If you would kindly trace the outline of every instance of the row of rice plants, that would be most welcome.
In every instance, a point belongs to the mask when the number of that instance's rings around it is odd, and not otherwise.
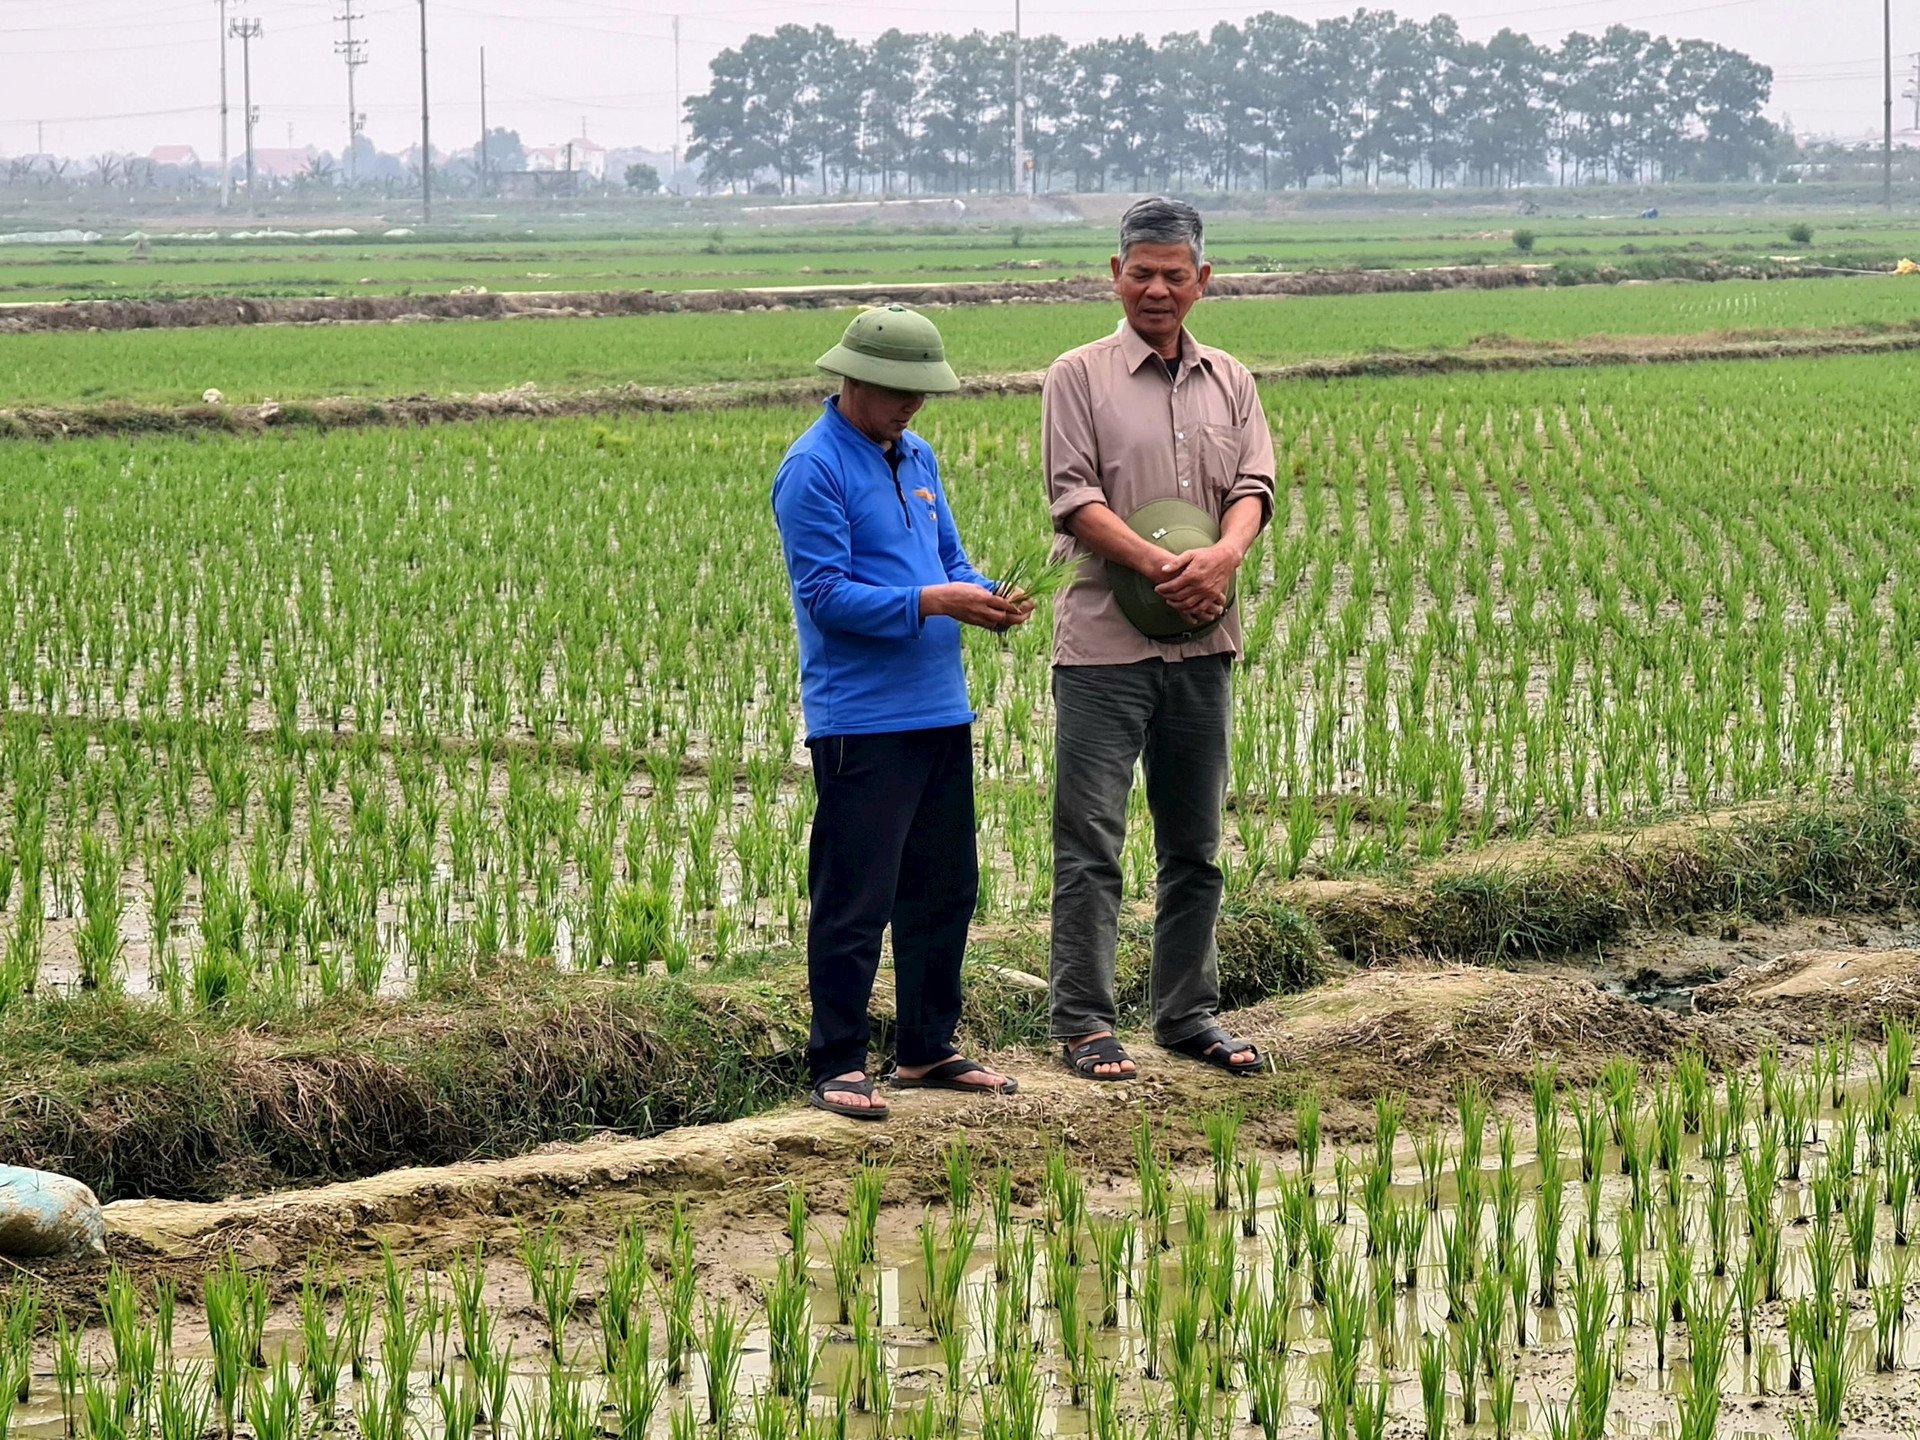
[[[702,1295],[703,1247],[683,1212],[660,1237],[629,1225],[583,1284],[584,1261],[554,1225],[523,1230],[517,1256],[538,1326],[522,1334],[480,1247],[438,1276],[407,1272],[388,1255],[380,1275],[343,1285],[311,1265],[297,1301],[299,1341],[269,1348],[266,1286],[231,1260],[206,1283],[207,1358],[176,1349],[174,1291],[164,1282],[146,1302],[116,1267],[103,1294],[104,1345],[56,1320],[49,1365],[32,1365],[42,1297],[20,1288],[0,1328],[0,1428],[51,1379],[69,1436],[195,1440],[245,1424],[258,1440],[293,1440],[325,1425],[384,1440],[417,1432],[573,1440],[599,1435],[947,1436],[1032,1440],[1067,1416],[1094,1437],[1211,1437],[1316,1423],[1325,1440],[1377,1440],[1391,1427],[1442,1440],[1458,1427],[1599,1439],[1627,1388],[1667,1395],[1675,1434],[1706,1440],[1734,1401],[1777,1405],[1796,1437],[1836,1437],[1867,1374],[1909,1370],[1908,1245],[1920,1132],[1910,1093],[1913,1033],[1895,1022],[1863,1072],[1844,1034],[1791,1070],[1773,1053],[1716,1076],[1696,1053],[1658,1076],[1619,1056],[1591,1091],[1564,1093],[1550,1065],[1535,1071],[1530,1135],[1467,1082],[1452,1118],[1405,1137],[1405,1100],[1380,1096],[1374,1141],[1321,1162],[1316,1099],[1301,1099],[1291,1160],[1260,1154],[1231,1111],[1203,1117],[1212,1173],[1177,1177],[1148,1118],[1138,1128],[1131,1205],[1108,1210],[1064,1152],[1050,1157],[1032,1213],[1016,1208],[1011,1172],[975,1156],[963,1134],[949,1143],[945,1205],[925,1210],[914,1259],[877,1253],[885,1169],[858,1170],[845,1223],[828,1236],[798,1185],[789,1189],[787,1242],[746,1307],[724,1276]]]
[[[0,740],[1,997],[52,983],[135,983],[215,1002],[241,985],[294,993],[394,981],[396,956],[429,974],[502,950],[628,967],[730,957],[793,933],[803,914],[804,837],[810,809],[788,598],[765,483],[802,414],[664,416],[618,430],[571,422],[241,441],[20,449],[0,509],[0,600],[18,619],[0,643],[0,681],[19,722]],[[1282,507],[1242,586],[1249,655],[1238,685],[1228,877],[1242,891],[1307,872],[1340,874],[1514,836],[1753,799],[1905,783],[1920,705],[1920,554],[1904,513],[1916,425],[1882,366],[1826,360],[1773,366],[1403,381],[1270,391],[1283,466]],[[1050,879],[1051,730],[1046,617],[1008,638],[976,637],[966,653],[977,705],[986,914],[1018,914],[1044,906]],[[925,412],[967,538],[984,568],[1014,565],[1046,532],[1032,401],[977,400]],[[1143,893],[1155,865],[1147,826],[1135,824],[1124,855],[1128,883]]]

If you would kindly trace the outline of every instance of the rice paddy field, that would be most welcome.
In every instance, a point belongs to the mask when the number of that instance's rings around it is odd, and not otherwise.
[[[259,433],[0,440],[0,1080],[0,1160],[77,1175],[109,1202],[107,1262],[0,1259],[0,1440],[764,1440],[769,1437],[1163,1440],[1907,1435],[1919,1362],[1908,1251],[1920,1141],[1911,1088],[1920,994],[1920,812],[1911,803],[1920,711],[1920,428],[1908,353],[1920,280],[1864,278],[1209,302],[1194,333],[1265,368],[1379,355],[1508,355],[1499,372],[1274,377],[1261,388],[1279,459],[1278,511],[1244,570],[1220,948],[1228,1024],[1261,1044],[1268,1072],[1231,1085],[1130,1035],[1142,1077],[1114,1087],[1070,1079],[1045,1039],[1053,749],[1047,611],[1011,636],[968,635],[984,882],[968,969],[964,1043],[1024,1081],[1006,1100],[897,1094],[888,1125],[857,1128],[794,1108],[802,1073],[809,784],[792,617],[767,490],[812,407],[781,402]],[[188,406],[213,387],[234,402],[798,380],[847,315],[769,313],[0,336],[5,406]],[[934,402],[921,415],[974,563],[989,574],[1028,564],[1048,536],[1035,397],[1013,392]],[[1115,324],[1112,305],[953,306],[937,317],[964,372],[1014,376]],[[1124,847],[1123,1029],[1142,1016],[1156,854],[1139,794]],[[1417,243],[1358,219],[1222,236],[1221,249]],[[1633,364],[1637,344],[1793,339],[1772,358]],[[868,279],[909,272],[886,245],[814,236]],[[268,286],[247,254],[182,277],[208,294]],[[6,257],[0,282],[62,290],[55,257]],[[457,251],[414,257],[489,284]],[[893,1019],[885,978],[873,1006],[882,1051]]]
[[[874,221],[834,230],[801,228],[772,208],[693,215],[667,204],[613,221],[600,233],[561,234],[548,214],[507,230],[499,217],[483,216],[443,233],[415,234],[404,224],[357,219],[358,237],[208,240],[198,228],[158,222],[149,259],[130,259],[133,229],[126,215],[80,222],[105,238],[94,246],[0,246],[0,302],[233,295],[369,294],[440,291],[466,285],[521,291],[643,288],[677,290],[862,282],[895,283],[1105,274],[1111,225],[1079,220],[1082,206],[1117,217],[1119,207],[1106,197],[1067,197],[1043,218],[992,221],[959,216],[946,226],[913,228]],[[1885,266],[1920,249],[1920,222],[1911,213],[1752,205],[1745,210],[1708,208],[1656,195],[1647,199],[1668,206],[1659,219],[1641,220],[1642,204],[1626,196],[1595,190],[1585,214],[1527,217],[1513,197],[1497,197],[1469,214],[1404,212],[1386,217],[1222,215],[1209,231],[1216,265],[1224,270],[1415,267],[1512,261],[1516,228],[1533,234],[1531,257],[1543,263],[1656,262],[1664,257],[1753,261],[1784,254]],[[1795,242],[1789,232],[1800,223],[1811,227],[1811,242]],[[263,229],[307,229],[301,221],[262,222]],[[48,228],[49,220],[10,221],[29,231]]]
[[[627,384],[673,387],[787,380],[811,376],[813,363],[853,312],[792,311],[453,322],[434,327],[428,341],[414,325],[249,326],[16,335],[0,347],[0,381],[10,405],[191,404],[212,387],[232,403],[502,391],[523,384],[561,393]],[[1920,318],[1920,278],[1864,276],[1819,281],[1575,287],[1219,301],[1198,313],[1195,334],[1256,366],[1372,355],[1413,355],[1516,345],[1575,345],[1584,340],[1731,335],[1817,337],[1823,332],[1886,334],[1911,330]],[[1056,354],[1111,330],[1115,307],[1104,302],[949,307],[938,314],[950,354],[962,375],[994,375],[1043,369]]]

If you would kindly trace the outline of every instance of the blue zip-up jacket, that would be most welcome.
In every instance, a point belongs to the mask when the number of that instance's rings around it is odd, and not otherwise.
[[[885,450],[840,415],[836,397],[827,401],[822,415],[789,449],[774,479],[772,498],[789,575],[800,645],[803,707],[809,739],[934,728],[972,722],[961,652],[961,625],[950,617],[919,618],[921,589],[952,581],[992,587],[965,556],[930,447],[910,431],[899,442],[898,484]]]

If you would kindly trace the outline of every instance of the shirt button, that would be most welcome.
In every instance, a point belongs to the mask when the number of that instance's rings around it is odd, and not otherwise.
[[[1184,478],[1181,482],[1183,488],[1190,486],[1190,481]]]

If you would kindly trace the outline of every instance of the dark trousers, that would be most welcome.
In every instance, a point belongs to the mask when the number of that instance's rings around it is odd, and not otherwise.
[[[1149,987],[1155,1040],[1175,1044],[1204,1031],[1219,1008],[1215,929],[1224,887],[1217,861],[1230,756],[1232,664],[1221,655],[1176,662],[1154,659],[1127,665],[1056,666],[1053,673],[1057,744],[1053,824],[1054,864],[1051,941],[1052,1035],[1064,1040],[1116,1027],[1115,963],[1127,805],[1137,763],[1143,765],[1157,857],[1156,908]]]
[[[809,851],[810,914],[807,944],[812,1020],[808,1059],[814,1081],[866,1069],[870,1036],[869,1003],[881,956],[883,934],[891,923],[897,1006],[897,1064],[919,1067],[952,1057],[961,1007],[960,977],[969,926],[978,899],[978,877],[970,726],[929,730],[821,738],[810,743],[817,798]]]

